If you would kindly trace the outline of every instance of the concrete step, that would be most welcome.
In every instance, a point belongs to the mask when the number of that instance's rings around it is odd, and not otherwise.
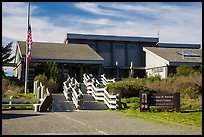
[[[80,83],[81,90],[83,94],[87,94],[87,89],[84,83]]]
[[[86,101],[95,101],[95,99],[93,98],[94,97],[88,94],[83,94],[83,99],[81,100]]]
[[[64,95],[62,94],[52,94],[53,101],[52,102],[52,111],[55,112],[63,112],[72,111],[76,110],[76,109],[72,101],[66,101]]]
[[[104,104],[104,103],[96,101],[84,101],[84,108],[82,109],[87,110],[105,110],[109,108]]]

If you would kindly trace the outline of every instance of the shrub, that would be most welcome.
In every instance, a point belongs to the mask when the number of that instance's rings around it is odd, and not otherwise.
[[[5,78],[3,78],[2,81],[2,95],[11,94],[15,95],[16,94],[20,93],[24,91],[24,86],[20,86],[22,85],[18,83],[15,81],[19,81],[15,79],[16,80],[10,79],[7,77]]]
[[[144,85],[142,84],[139,83],[141,82],[133,81],[118,81],[118,82],[107,84],[109,94],[110,93],[115,94],[119,93],[123,99],[124,96],[125,98],[134,97],[139,97],[139,91],[141,90],[152,91]]]
[[[181,109],[182,111],[189,110],[202,110],[202,98],[195,99],[185,98],[181,98],[181,102],[180,106],[181,104]]]
[[[182,66],[178,66],[176,69],[176,76],[181,76],[181,75],[185,76],[189,76],[188,75],[193,73],[197,71],[198,71],[194,66],[190,66],[180,65]]]
[[[34,80],[36,80],[34,81],[38,80],[43,83],[41,84],[46,87],[47,89],[48,87],[49,92],[57,92],[58,86],[58,85],[53,79],[53,78],[48,79],[45,75],[37,75]]]
[[[40,75],[38,74],[45,75],[48,79],[52,79],[51,78],[55,80],[53,81],[57,81],[58,79],[58,77],[60,70],[57,65],[56,63],[48,62],[43,62],[45,63],[41,63],[36,66],[35,71],[35,76]]]
[[[24,87],[22,87],[15,85],[8,85],[8,89],[7,94],[12,94],[13,95],[24,92]]]
[[[10,84],[13,85],[20,86],[24,86],[24,83],[18,79],[19,78],[12,76],[14,77],[8,77],[10,81]]]
[[[145,79],[152,82],[157,81],[161,81],[162,80],[160,75],[154,75],[156,76],[152,76],[145,78]]]
[[[195,99],[199,97],[199,91],[200,90],[196,89],[195,85],[194,87],[189,86],[191,87],[189,87],[185,89],[183,90],[185,91],[183,91],[181,96],[185,98]]]
[[[8,90],[8,86],[10,82],[9,79],[5,78],[3,78],[2,81],[2,94],[5,94]]]

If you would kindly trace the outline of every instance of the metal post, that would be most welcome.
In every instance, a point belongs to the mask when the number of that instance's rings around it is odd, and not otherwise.
[[[26,50],[25,55],[26,53],[25,60],[26,65],[25,70],[25,95],[27,92],[27,81],[28,73],[27,75],[28,71],[28,63],[27,58],[28,44],[28,30],[27,28],[27,33],[26,46]],[[28,28],[30,23],[29,21],[30,21],[29,17],[30,19],[30,2],[28,2]]]

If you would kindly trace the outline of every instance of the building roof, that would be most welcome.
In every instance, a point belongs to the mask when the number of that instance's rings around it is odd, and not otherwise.
[[[82,62],[86,61],[86,63],[93,63],[100,64],[102,63],[104,59],[99,55],[91,48],[86,44],[72,44],[56,43],[38,42],[34,42],[32,43],[31,52],[31,61],[35,62],[36,61],[37,63],[37,60],[52,61],[52,60],[58,62],[82,63]],[[25,46],[26,42],[24,41],[19,41],[17,42],[20,48],[20,50],[23,56],[25,56]]]
[[[185,44],[181,43],[183,44],[179,43],[157,43],[157,46],[160,47],[176,48],[195,48],[199,49],[201,46],[200,44]]]
[[[79,34],[67,33],[67,39],[82,39],[97,40],[103,40],[118,41],[124,41],[139,42],[152,42],[156,43],[159,42],[159,38],[147,37],[137,37],[123,36],[119,36],[103,35],[99,35],[83,34]]]
[[[144,51],[153,53],[169,62],[169,64],[182,63],[180,64],[185,63],[195,63],[202,64],[202,49],[198,49],[182,48],[174,48],[158,47],[144,47],[143,49]],[[182,52],[185,51],[189,51],[194,53],[200,56],[198,57],[192,57],[186,56],[182,57],[182,55],[178,54],[178,52]]]

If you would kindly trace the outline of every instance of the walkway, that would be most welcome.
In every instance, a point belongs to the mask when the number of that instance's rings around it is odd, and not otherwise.
[[[27,135],[31,134],[36,135],[56,135],[54,134],[63,135],[95,135],[93,134],[100,135],[130,135],[128,134],[135,135],[185,135],[189,134],[196,135],[202,135],[202,128],[195,127],[191,126],[186,126],[180,127],[176,126],[174,127],[165,125],[161,125],[139,119],[135,119],[124,116],[124,114],[119,112],[112,112],[105,110],[82,110],[70,112],[44,112],[42,113],[38,112],[34,112],[33,110],[15,110],[11,111],[2,111],[2,135]]]

